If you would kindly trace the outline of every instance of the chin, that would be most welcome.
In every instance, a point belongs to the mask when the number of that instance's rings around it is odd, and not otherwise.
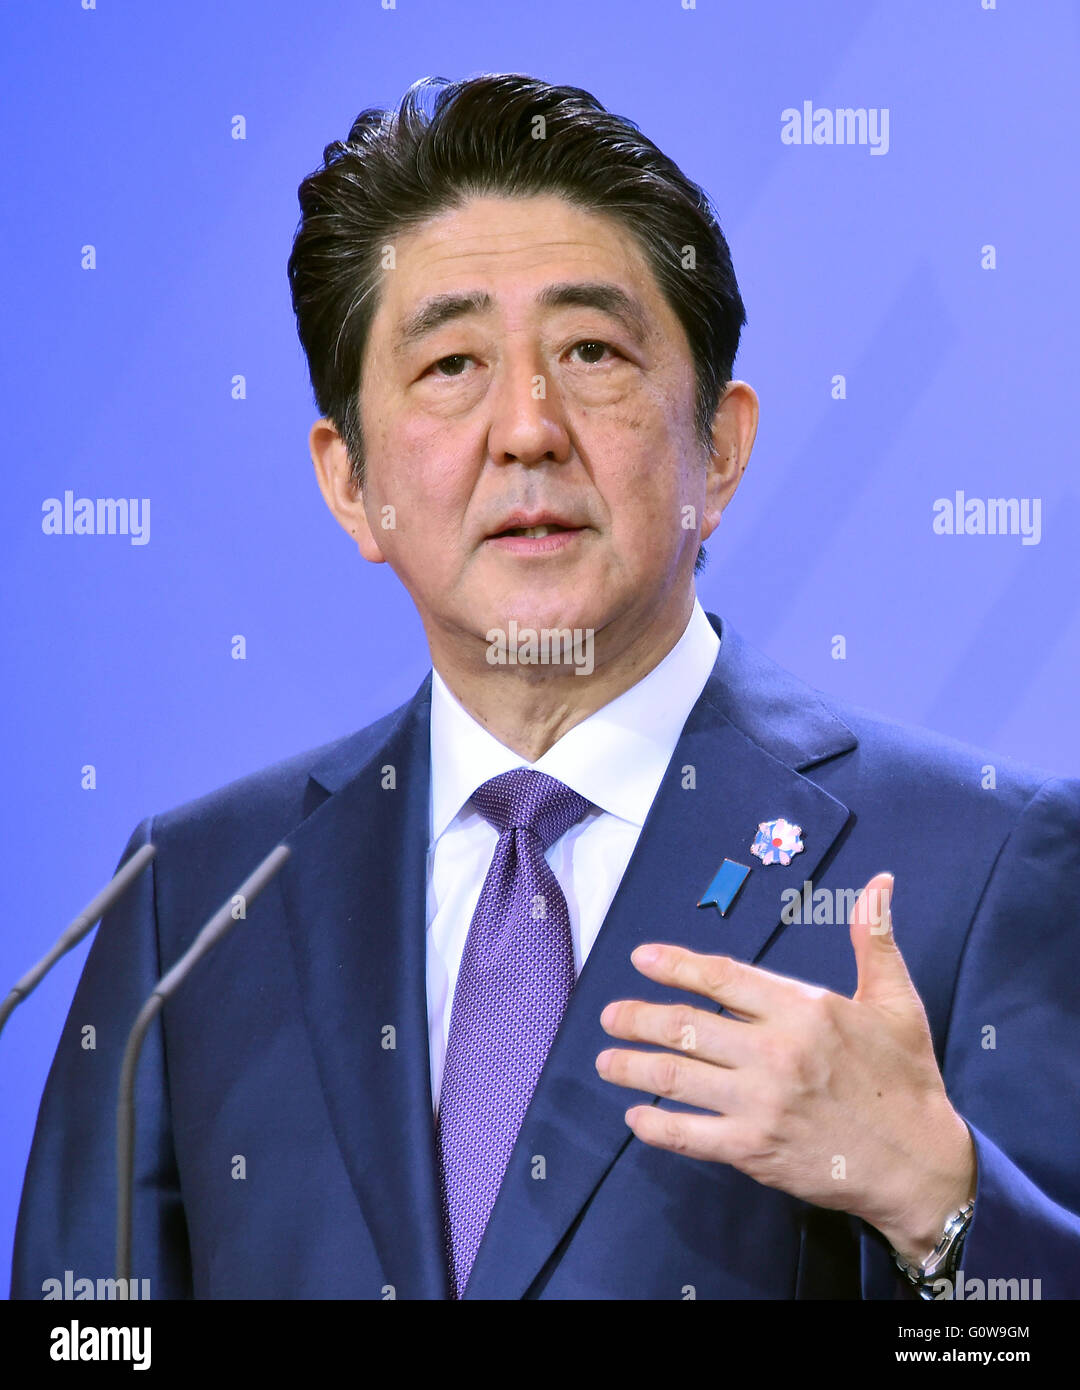
[[[519,624],[537,628],[572,627],[595,627],[597,614],[594,605],[584,600],[580,590],[565,595],[546,593],[540,595],[525,592],[499,606],[501,616],[498,621],[504,625],[512,619]]]

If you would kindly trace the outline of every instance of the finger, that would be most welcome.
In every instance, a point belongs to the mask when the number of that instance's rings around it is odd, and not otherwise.
[[[606,1080],[626,1088],[664,1097],[703,1109],[723,1113],[740,1109],[740,1096],[745,1089],[740,1080],[742,1072],[668,1052],[648,1052],[625,1049],[608,1049],[599,1054],[596,1063],[598,1073]]]
[[[653,980],[706,996],[744,1018],[763,1020],[775,1015],[782,1015],[796,999],[818,997],[826,991],[797,980],[770,972],[726,956],[697,953],[680,946],[660,943],[648,943],[632,951],[631,961],[640,972]]]
[[[750,1060],[752,1052],[747,1023],[683,1004],[665,1005],[629,1000],[621,1000],[608,1004],[600,1016],[601,1025],[610,1036],[630,1041],[652,1043],[721,1066],[732,1067],[744,1064]]]
[[[691,1158],[738,1165],[746,1150],[739,1141],[744,1123],[735,1117],[698,1115],[663,1109],[654,1105],[638,1105],[626,1111],[626,1122],[638,1139],[653,1146]]]
[[[879,1004],[903,1009],[914,1008],[913,999],[917,999],[914,986],[892,931],[891,901],[894,884],[892,874],[880,873],[872,877],[858,895],[849,924],[849,932],[856,959],[857,975],[856,1001]]]

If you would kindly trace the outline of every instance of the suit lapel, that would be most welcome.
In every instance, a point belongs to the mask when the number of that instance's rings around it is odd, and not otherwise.
[[[410,704],[384,722],[385,730],[372,744],[354,741],[312,771],[308,791],[311,813],[286,840],[294,852],[279,877],[304,1013],[327,1106],[348,1173],[375,1242],[387,1280],[402,1298],[447,1298],[448,1288],[434,1150],[426,997],[426,852],[428,833],[430,676]]]
[[[781,893],[811,878],[850,818],[846,807],[797,770],[854,747],[856,739],[807,688],[709,617],[722,636],[721,651],[709,682],[688,720],[605,921],[583,969],[527,1113],[464,1295],[471,1299],[524,1297],[631,1136],[623,1115],[631,1105],[657,1099],[604,1082],[595,1070],[595,1056],[613,1041],[600,1027],[599,1016],[608,1002],[626,997],[669,1003],[689,996],[654,984],[635,970],[628,957],[638,944],[655,939],[753,962],[780,927]],[[805,849],[787,865],[762,866],[749,852],[759,822],[779,815],[802,826]],[[752,868],[727,915],[696,905],[725,856]]]
[[[625,874],[575,989],[530,1106],[466,1290],[466,1298],[523,1298],[632,1134],[622,1118],[630,1104],[656,1099],[602,1082],[594,1058],[611,1040],[598,1023],[604,1005],[621,997],[671,1002],[678,993],[662,989],[634,970],[628,953],[645,940],[662,940],[754,961],[780,926],[781,891],[812,877],[848,820],[847,809],[799,771],[855,746],[854,736],[801,684],[709,616],[723,640],[715,668],[683,731]],[[303,822],[285,839],[294,852],[275,883],[284,903],[303,1011],[334,1133],[387,1277],[400,1298],[448,1298],[432,1117],[426,990],[426,852],[429,831],[430,675],[409,704],[312,767]],[[803,827],[806,849],[787,866],[761,866],[748,852],[759,821],[781,815]],[[727,916],[696,904],[724,856],[753,867]],[[543,1157],[547,1178],[536,1180],[533,1156]]]

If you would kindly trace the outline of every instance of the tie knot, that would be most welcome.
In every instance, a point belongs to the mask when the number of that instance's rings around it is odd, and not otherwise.
[[[474,792],[471,799],[477,810],[501,835],[511,828],[531,829],[540,840],[545,851],[586,814],[592,803],[557,779],[535,770],[518,768],[488,780]]]

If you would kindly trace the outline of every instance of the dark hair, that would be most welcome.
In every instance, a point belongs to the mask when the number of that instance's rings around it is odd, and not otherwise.
[[[695,430],[703,447],[708,447],[712,417],[731,376],[745,314],[726,241],[707,195],[627,119],[611,114],[588,91],[511,73],[482,75],[460,82],[424,77],[409,88],[396,112],[369,107],[355,119],[347,139],[326,145],[322,167],[303,180],[298,191],[301,215],[288,264],[292,301],[318,410],[335,425],[346,446],[355,484],[363,485],[364,463],[359,411],[360,374],[366,340],[376,308],[383,247],[396,236],[477,195],[528,196],[553,192],[581,208],[617,218],[637,240],[666,299],[686,330],[696,372]],[[424,97],[436,91],[433,112],[424,110]],[[696,568],[705,562],[700,548]]]

